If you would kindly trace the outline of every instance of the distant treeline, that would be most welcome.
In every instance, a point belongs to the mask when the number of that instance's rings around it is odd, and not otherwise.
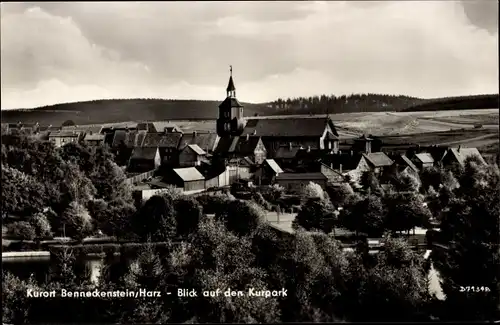
[[[201,100],[181,100],[145,98],[141,99],[112,99],[58,104],[31,109],[9,110],[1,110],[2,123],[35,123],[60,125],[67,120],[71,120],[78,124],[93,124],[143,120],[209,120],[216,119],[218,115],[218,107],[221,101]],[[269,103],[254,104],[248,103],[242,103],[245,107],[244,116],[262,115],[323,114],[390,111],[412,111],[498,108],[498,95],[486,95],[429,99],[424,99],[400,95],[366,94],[341,95],[340,96],[328,95],[282,99]]]
[[[399,111],[414,105],[424,102],[426,100],[418,98],[400,95],[395,95],[373,94],[369,93],[367,94],[361,94],[343,95],[338,97],[334,95],[326,95],[307,97],[289,98],[285,99],[281,98],[275,101],[270,105],[274,110],[273,115],[280,114],[314,114],[337,113],[371,112],[388,111]]]

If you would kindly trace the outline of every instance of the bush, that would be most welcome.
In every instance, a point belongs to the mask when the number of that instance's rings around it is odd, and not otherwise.
[[[42,213],[38,213],[33,216],[34,217],[30,220],[31,224],[34,228],[38,237],[43,238],[51,238],[53,236],[51,226],[46,215]]]
[[[21,221],[17,221],[19,222],[14,222],[9,225],[8,228],[7,234],[12,237],[21,239],[22,240],[32,240],[36,238],[37,236],[35,227],[33,227],[29,222]]]
[[[316,198],[323,199],[325,198],[325,194],[322,188],[319,184],[313,182],[309,182],[309,183],[303,190],[302,194],[305,199]]]
[[[229,200],[233,200],[235,199],[233,195],[221,194],[209,195],[211,194],[203,194],[195,197],[200,204],[203,208],[203,213],[208,214],[216,214],[223,211],[224,207],[224,203]]]
[[[257,192],[252,196],[252,199],[260,206],[266,210],[271,211],[273,210],[273,206],[265,199],[261,193]]]

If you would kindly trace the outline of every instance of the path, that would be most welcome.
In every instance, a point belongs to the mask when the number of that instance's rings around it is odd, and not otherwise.
[[[445,146],[451,145],[466,144],[470,142],[473,142],[481,140],[485,140],[486,143],[490,143],[489,142],[493,143],[497,141],[498,141],[498,134],[485,134],[487,135],[482,135],[477,137],[466,139],[441,143],[437,143],[440,145]],[[491,138],[496,138],[494,139],[489,139]]]

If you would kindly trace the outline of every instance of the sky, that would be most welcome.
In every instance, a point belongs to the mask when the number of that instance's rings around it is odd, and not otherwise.
[[[1,109],[28,108],[66,102],[114,98],[155,98],[220,100],[224,99],[231,64],[238,98],[244,102],[259,103],[282,98],[328,94],[377,93],[406,95],[427,98],[492,93],[498,93],[498,2],[493,0],[470,1],[378,1],[219,2],[51,2],[1,3],[1,80]]]

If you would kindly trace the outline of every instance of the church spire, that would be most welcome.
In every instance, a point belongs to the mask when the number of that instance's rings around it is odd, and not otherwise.
[[[235,88],[232,76],[232,65],[230,65],[230,76],[228,85],[226,90],[227,94],[227,97],[236,97]]]

